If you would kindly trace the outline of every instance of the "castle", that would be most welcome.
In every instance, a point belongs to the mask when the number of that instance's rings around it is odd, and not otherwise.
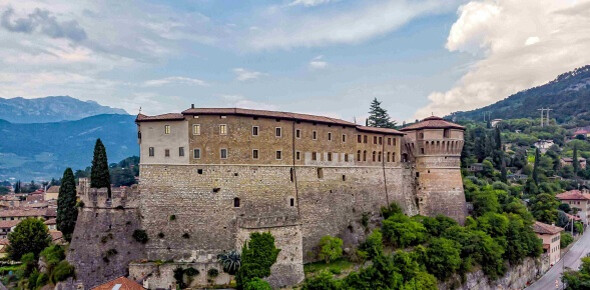
[[[327,117],[292,113],[232,108],[197,108],[193,106],[183,112],[151,116],[139,114],[136,119],[140,149],[140,180],[137,192],[139,204],[133,208],[150,240],[142,248],[143,262],[132,261],[128,269],[130,278],[141,280],[150,288],[169,288],[174,282],[172,271],[178,267],[193,267],[201,273],[193,282],[199,285],[228,283],[231,277],[221,271],[214,279],[206,277],[208,269],[220,269],[216,256],[222,252],[241,248],[252,232],[271,232],[281,251],[268,280],[275,287],[297,284],[303,280],[303,263],[316,260],[319,240],[325,235],[340,236],[348,249],[365,239],[367,223],[379,220],[380,208],[395,201],[409,215],[447,215],[462,223],[467,215],[460,168],[460,156],[463,145],[464,127],[433,116],[399,130],[362,126],[342,120]],[[170,261],[163,264],[149,261]]]

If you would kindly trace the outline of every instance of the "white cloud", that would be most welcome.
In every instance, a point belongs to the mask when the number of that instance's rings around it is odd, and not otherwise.
[[[189,85],[206,86],[210,85],[208,83],[202,80],[198,79],[178,76],[171,76],[173,77],[168,77],[160,79],[157,79],[146,81],[142,84],[149,87],[152,86],[162,86],[170,84],[182,84]]]
[[[323,60],[323,55],[320,55],[316,57],[309,62],[309,67],[316,70],[319,69],[323,69],[327,67],[327,62]]]
[[[450,30],[446,46],[451,51],[466,51],[482,57],[470,69],[449,91],[431,93],[428,97],[430,103],[416,112],[415,118],[428,117],[432,111],[437,115],[445,115],[454,111],[475,109],[495,102],[519,91],[548,82],[561,73],[566,72],[590,63],[590,37],[590,24],[590,1],[518,0],[484,0],[470,2],[458,9],[459,17]]]
[[[432,0],[408,1],[380,0],[367,5],[364,1],[359,1],[345,10],[340,8],[329,11],[319,11],[315,13],[307,13],[295,16],[278,12],[273,9],[273,13],[269,13],[266,27],[260,26],[260,31],[253,31],[247,37],[247,41],[253,49],[264,49],[323,46],[333,44],[355,44],[388,33],[400,27],[416,17],[431,13],[441,13],[454,6],[456,1],[442,1]]]
[[[267,75],[267,74],[255,71],[251,71],[243,68],[234,68],[233,71],[236,75],[236,79],[240,81],[245,81],[255,79],[257,79],[262,76]]]
[[[222,95],[221,97],[227,105],[228,107],[232,107],[250,109],[267,110],[271,110],[275,111],[278,110],[278,106],[271,104],[267,102],[260,102],[247,99],[240,95]]]
[[[289,6],[293,6],[300,5],[307,7],[317,6],[319,5],[326,4],[330,2],[336,2],[333,0],[296,0],[290,3],[289,2]]]

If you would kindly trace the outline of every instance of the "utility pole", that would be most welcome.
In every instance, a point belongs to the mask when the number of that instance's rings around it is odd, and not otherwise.
[[[544,126],[543,121],[544,115],[543,113],[545,109],[541,108],[542,109],[536,109],[541,112],[541,117],[540,126],[542,127]]]
[[[546,116],[546,122],[548,126],[550,122],[549,115],[549,111],[553,110],[548,108],[545,110],[547,111]]]

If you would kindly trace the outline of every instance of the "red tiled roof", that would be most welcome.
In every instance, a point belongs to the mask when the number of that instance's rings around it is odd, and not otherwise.
[[[46,192],[49,193],[59,193],[60,186],[58,186],[54,185],[54,186],[49,187]]]
[[[46,215],[48,211],[47,209],[40,209],[36,208],[22,207],[24,208],[19,208],[3,210],[0,210],[0,217],[42,217],[46,216]]]
[[[0,220],[0,228],[11,228],[17,225],[20,221],[21,220]]]
[[[111,290],[115,288],[115,286],[120,285],[117,289],[122,290],[136,290],[145,289],[143,286],[136,282],[132,280],[125,277],[120,277],[113,280],[92,288],[92,290]]]
[[[4,239],[0,239],[0,245],[4,245],[5,246],[10,244],[9,240],[6,238],[2,238]]]
[[[184,118],[183,114],[177,113],[169,113],[165,114],[157,115],[153,116],[149,116],[142,114],[138,114],[136,118],[136,122],[154,121],[171,120],[171,121],[176,120],[184,120]]]
[[[436,128],[449,128],[465,130],[465,127],[459,125],[445,120],[439,117],[433,116],[426,118],[419,122],[410,125],[399,130],[404,131],[421,129]]]
[[[565,213],[565,214],[568,218],[569,219],[573,219],[575,221],[579,221],[582,219],[579,217],[575,216]]]
[[[536,221],[533,225],[533,229],[535,233],[544,234],[556,234],[564,230],[563,228],[547,224],[540,222]]]
[[[557,193],[556,197],[561,200],[590,200],[590,194],[585,194],[578,190],[573,190],[558,194]]]
[[[386,128],[373,127],[363,126],[356,126],[356,128],[360,131],[365,131],[369,132],[378,133],[393,134],[404,135],[405,133],[399,131],[394,129]]]
[[[351,122],[329,117],[305,114],[286,112],[259,110],[235,108],[189,108],[181,113],[185,115],[205,115],[212,114],[239,115],[286,119],[292,120],[314,122],[332,124],[351,126],[358,126]]]
[[[56,223],[56,218],[51,218],[53,219],[49,219],[44,222],[47,225],[55,225]]]
[[[55,230],[50,230],[49,233],[52,239],[52,241],[56,241],[62,239],[63,237],[63,233],[61,231]]]

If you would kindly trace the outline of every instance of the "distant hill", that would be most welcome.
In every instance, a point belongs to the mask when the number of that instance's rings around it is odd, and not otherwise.
[[[527,117],[540,118],[540,112],[536,109],[543,108],[550,108],[550,118],[555,118],[559,123],[572,122],[578,125],[586,125],[590,124],[590,64],[570,72],[559,75],[556,79],[546,84],[523,91],[510,96],[503,100],[491,105],[478,109],[470,111],[453,113],[448,117],[458,120],[470,119],[473,120],[483,120],[483,116],[484,112],[490,112],[492,119],[498,118],[502,119],[521,118]]]
[[[94,145],[97,138],[101,138],[107,149],[109,163],[117,162],[129,156],[138,155],[139,151],[136,136],[135,116],[127,115],[98,115],[79,120],[48,123],[18,124],[0,120],[0,181],[13,177],[25,181],[47,179],[54,177],[60,177],[67,166],[76,169],[83,169],[91,164]]]
[[[6,99],[0,97],[0,119],[15,123],[37,123],[56,122],[68,120],[77,120],[91,116],[103,114],[128,114],[125,110],[101,105],[94,101],[83,101],[67,96],[51,96],[47,97],[31,99],[27,99],[20,97]]]

